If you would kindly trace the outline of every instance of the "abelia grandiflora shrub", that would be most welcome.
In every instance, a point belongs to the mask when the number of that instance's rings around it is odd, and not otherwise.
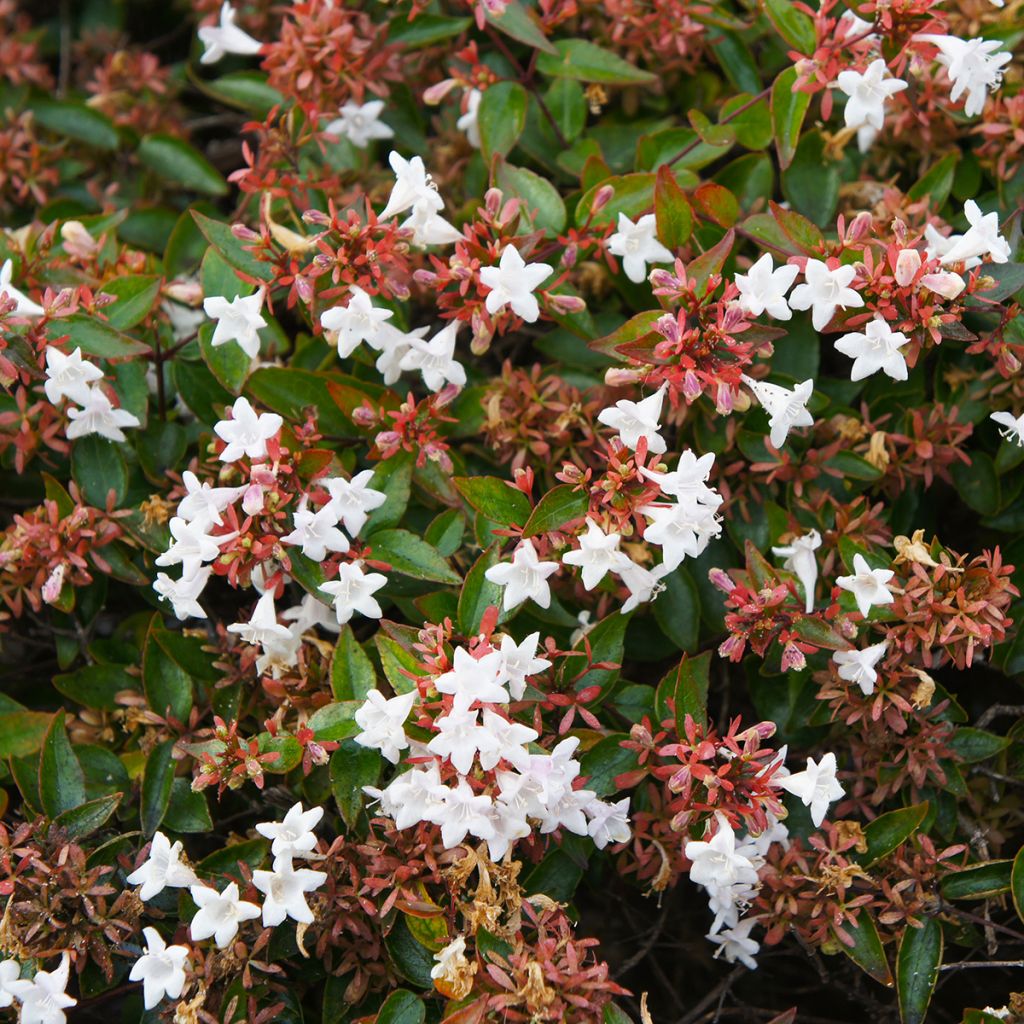
[[[1020,709],[1008,686],[1024,669],[1019,627],[1024,422],[1019,69],[1014,5],[905,0],[885,4],[466,0],[391,3],[194,1],[172,12],[133,5],[60,5],[56,16],[0,0],[0,384],[0,454],[7,484],[0,538],[4,694],[0,700],[0,1015],[35,1024],[141,1015],[146,1021],[609,1021],[787,1014],[809,953],[820,967],[820,992],[799,995],[801,1013],[839,1019],[924,1019],[938,977],[944,987],[931,1012],[974,1023],[1020,1015],[1010,976],[1020,942]]]

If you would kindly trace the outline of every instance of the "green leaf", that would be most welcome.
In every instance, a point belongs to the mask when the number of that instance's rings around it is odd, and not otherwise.
[[[256,869],[262,864],[271,845],[268,841],[261,838],[241,842],[217,850],[200,861],[195,866],[196,871],[201,877],[218,879],[223,875],[227,875],[236,881],[245,882],[237,865],[244,862],[250,869]]]
[[[340,629],[331,663],[331,687],[335,698],[340,701],[356,700],[362,701],[370,690],[375,689],[376,677],[372,662],[356,639],[349,624],[345,624]]]
[[[558,52],[545,35],[535,13],[519,0],[505,0],[502,10],[499,14],[485,8],[485,16],[487,21],[496,28],[512,38],[544,53],[554,54]]]
[[[227,195],[228,187],[223,177],[203,155],[183,140],[164,134],[154,134],[143,137],[136,153],[141,163],[166,181],[211,196]]]
[[[957,461],[952,467],[951,472],[958,496],[968,507],[984,516],[994,516],[999,510],[1002,502],[1000,482],[993,461],[986,453],[975,450],[970,453],[971,463],[967,464]]]
[[[359,745],[352,739],[344,739],[331,756],[329,769],[331,790],[343,819],[350,829],[354,827],[363,807],[364,798],[363,787],[375,785],[379,776],[382,763],[382,756],[377,750]]]
[[[924,1024],[942,960],[943,938],[941,925],[933,918],[928,918],[922,928],[907,927],[900,942],[896,967],[897,996],[902,1024]]]
[[[114,664],[96,664],[79,669],[72,673],[55,676],[52,681],[55,688],[63,695],[86,707],[101,710],[113,710],[118,707],[115,697],[120,692],[126,690],[137,690],[137,683],[134,677],[128,675],[123,666]]]
[[[574,645],[573,651],[583,652],[584,656],[565,658],[560,669],[561,681],[571,682],[577,692],[589,687],[598,686],[602,690],[598,699],[602,700],[607,696],[618,677],[623,656],[625,630],[630,616],[615,612],[603,619]],[[611,668],[586,668],[585,651],[590,648],[590,665],[606,662],[616,666]]]
[[[891,969],[874,921],[865,908],[861,908],[856,923],[844,922],[841,931],[852,939],[852,945],[847,945],[833,926],[833,932],[843,953],[875,980],[884,985],[891,986],[893,982]]]
[[[791,47],[805,55],[814,53],[816,46],[816,32],[812,19],[794,7],[790,0],[761,0],[764,11],[776,30]]]
[[[1024,848],[1018,851],[1013,860],[1011,872],[1011,894],[1019,920],[1024,921]]]
[[[583,89],[576,81],[566,78],[553,80],[544,96],[544,101],[562,136],[570,142],[579,136],[585,125],[587,114],[587,105]]]
[[[175,767],[172,755],[175,740],[166,740],[153,748],[147,758],[143,773],[140,806],[140,820],[143,833],[148,838],[152,836],[160,826],[168,809],[171,798]]]
[[[415,939],[408,927],[404,915],[399,915],[389,934],[385,937],[385,946],[399,974],[420,988],[430,990],[433,984],[430,972],[435,964],[433,953]]]
[[[931,200],[934,209],[939,209],[946,201],[952,188],[959,155],[951,153],[943,157],[929,168],[925,173],[909,190],[908,196],[912,201],[917,201],[927,197]]]
[[[402,529],[386,529],[377,531],[367,538],[367,543],[372,549],[372,559],[389,563],[393,571],[417,579],[456,585],[462,580],[435,549],[414,534]]]
[[[770,103],[774,133],[780,164],[784,168],[788,167],[795,155],[802,125],[810,102],[809,93],[795,91],[794,87],[798,74],[796,66],[790,66],[780,73],[773,84]]]
[[[784,233],[797,247],[801,251],[809,255],[819,252],[824,240],[821,230],[814,224],[801,214],[770,201],[769,205],[771,213]]]
[[[144,690],[150,707],[159,716],[169,715],[181,722],[186,722],[193,705],[193,692],[191,677],[167,652],[157,639],[162,631],[159,625],[159,616],[153,616],[144,647],[142,669]]]
[[[586,751],[580,758],[582,776],[586,778],[585,786],[596,793],[598,797],[607,797],[619,791],[614,779],[638,766],[638,756],[636,752],[622,746],[622,741],[630,738],[625,732],[604,737]]]
[[[38,751],[53,720],[53,716],[44,712],[22,711],[0,713],[0,759],[28,757]]]
[[[212,830],[213,826],[205,792],[193,790],[188,778],[173,778],[170,800],[162,823],[173,832],[182,833],[204,833]]]
[[[117,444],[97,434],[90,434],[76,440],[72,447],[71,469],[73,477],[87,503],[100,508],[106,507],[109,492],[113,490],[115,507],[120,506],[126,496],[128,485],[128,469],[123,453]]]
[[[633,1024],[633,1019],[614,1003],[609,1002],[605,1004],[602,1013],[602,1024]]]
[[[782,176],[783,193],[794,209],[818,226],[827,227],[834,221],[839,195],[840,177],[838,165],[827,156],[823,137],[818,131],[805,133],[800,139],[789,167],[784,170]]]
[[[449,17],[427,13],[419,13],[413,21],[406,21],[396,18],[388,25],[388,43],[400,45],[406,51],[430,45],[461,34],[472,24],[472,19],[467,17]]]
[[[160,277],[149,275],[126,275],[103,284],[102,293],[115,296],[118,301],[102,310],[113,327],[119,330],[124,330],[134,327],[147,317],[155,305],[160,293],[161,281]]]
[[[499,562],[498,547],[495,543],[481,554],[467,574],[459,597],[457,618],[460,631],[466,636],[472,636],[479,632],[484,614],[489,606],[502,607],[502,587],[486,579],[486,571]]]
[[[677,733],[685,736],[685,718],[687,714],[699,725],[706,728],[708,723],[707,707],[710,679],[711,652],[707,651],[692,657],[686,656],[679,662],[675,694],[675,710]]]
[[[543,496],[527,519],[523,532],[524,537],[529,538],[551,531],[567,528],[572,522],[585,516],[589,506],[589,498],[586,492],[578,490],[572,484],[563,484],[557,486]]]
[[[555,901],[568,903],[573,899],[578,885],[584,874],[584,866],[575,858],[562,849],[552,848],[539,864],[527,873],[523,883],[525,891],[529,894],[542,893]]]
[[[369,486],[385,495],[385,501],[371,512],[363,528],[362,533],[368,535],[376,530],[397,525],[404,515],[409,503],[415,462],[415,457],[412,453],[401,452],[376,465]],[[434,543],[427,537],[428,543]]]
[[[233,267],[250,277],[260,279],[269,272],[269,266],[246,249],[234,235],[229,225],[209,217],[194,209],[190,213],[200,231],[210,244],[214,246]]]
[[[423,1024],[426,1017],[426,1007],[422,1000],[412,993],[403,989],[397,989],[389,994],[377,1014],[376,1024]]]
[[[264,75],[254,71],[241,71],[228,74],[206,84],[207,89],[225,102],[251,112],[262,118],[266,116],[272,108],[285,103],[285,98],[278,90],[269,85]]]
[[[1009,746],[1011,739],[984,730],[962,726],[956,730],[948,745],[954,752],[960,761],[970,764],[980,762],[996,755]]]
[[[117,129],[107,116],[83,103],[68,101],[41,100],[34,103],[31,109],[37,122],[55,134],[64,136],[103,150],[113,150],[118,147],[119,137]]]
[[[406,675],[405,670],[417,675],[422,674],[422,669],[415,655],[392,638],[379,631],[373,639],[379,655],[384,673],[396,694],[409,692],[415,685],[412,678]]]
[[[940,889],[944,898],[952,900],[959,899],[985,899],[1005,893],[1011,889],[1013,861],[1007,860],[996,860],[973,865],[955,873],[944,876],[940,884]]]
[[[865,867],[869,867],[904,843],[920,826],[928,811],[928,802],[899,809],[882,814],[867,825],[864,829],[867,846],[866,852],[857,858]]]
[[[657,171],[654,194],[654,205],[658,236],[668,249],[675,249],[686,243],[692,233],[693,213],[685,194],[667,165],[662,165]]]
[[[124,360],[146,353],[149,348],[119,331],[109,324],[80,313],[53,321],[48,327],[50,340],[68,352],[79,346],[83,353],[110,360]]]
[[[66,733],[63,708],[53,714],[50,724],[43,739],[39,764],[39,793],[43,811],[52,819],[84,803],[86,798],[84,774]]]
[[[461,547],[466,525],[466,517],[459,509],[448,509],[437,516],[428,527],[424,534],[424,539],[433,546],[445,557],[450,557]]]
[[[493,522],[501,526],[524,525],[530,516],[531,509],[529,500],[524,493],[500,478],[488,476],[477,476],[473,477],[452,477],[453,484],[471,507]]]
[[[657,80],[655,75],[637,68],[610,51],[584,39],[566,39],[555,42],[557,55],[544,53],[538,57],[536,66],[541,73],[553,77],[567,78],[590,83],[629,85],[636,84],[650,84]]]
[[[303,422],[304,410],[311,407],[316,410],[320,430],[325,434],[346,437],[353,435],[352,425],[348,418],[337,406],[328,388],[328,378],[322,374],[294,367],[265,366],[257,370],[249,377],[246,387],[247,394],[290,421]]]
[[[494,154],[507,155],[514,146],[525,128],[528,99],[526,91],[519,83],[506,81],[490,86],[483,92],[478,111],[478,124],[480,133],[481,153],[488,164]]]
[[[99,829],[113,814],[124,794],[117,793],[87,802],[63,812],[54,819],[54,826],[64,831],[70,841],[77,841],[87,837]]]
[[[308,720],[307,725],[314,733],[317,741],[338,741],[349,737],[360,731],[354,720],[355,712],[364,704],[362,699],[355,699],[333,702],[323,706],[315,711]]]
[[[509,198],[515,197],[521,199],[533,226],[550,234],[559,234],[567,223],[567,213],[564,200],[556,187],[544,177],[529,169],[514,166],[504,161],[499,161],[496,173],[497,184]]]
[[[698,643],[700,622],[700,604],[699,593],[688,571],[682,565],[663,579],[665,590],[659,594],[653,604],[654,617],[665,635],[681,650],[690,651],[696,648]]]
[[[211,343],[217,325],[207,321],[199,326],[199,348],[204,362],[218,382],[233,396],[239,395],[248,377],[253,361],[235,340],[216,346]],[[215,253],[214,249],[208,253]]]

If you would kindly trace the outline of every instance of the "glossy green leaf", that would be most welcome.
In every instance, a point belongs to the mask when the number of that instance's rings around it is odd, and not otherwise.
[[[898,809],[882,814],[865,826],[864,833],[867,844],[867,851],[858,858],[867,868],[890,853],[911,837],[921,824],[928,812],[929,804],[923,803],[909,807]]]
[[[584,39],[563,39],[554,43],[558,55],[542,53],[537,59],[537,68],[541,73],[554,77],[563,77],[585,82],[616,85],[648,84],[656,81],[655,75],[637,68],[614,53]]]
[[[516,82],[498,82],[485,90],[480,101],[477,121],[480,133],[481,153],[488,163],[494,154],[507,155],[517,142],[526,124],[527,96],[526,90]]]
[[[140,822],[144,836],[151,837],[160,826],[169,807],[174,779],[175,766],[172,754],[174,746],[174,740],[167,740],[155,746],[147,757],[143,774],[140,805]]]
[[[569,484],[563,484],[557,486],[543,496],[527,519],[523,532],[523,537],[533,537],[547,532],[569,528],[574,522],[585,515],[589,506],[589,499],[586,493]]]
[[[363,807],[364,799],[363,787],[376,784],[381,770],[382,756],[377,750],[359,745],[352,739],[344,739],[333,753],[330,760],[330,774],[331,790],[343,819],[349,828],[353,828]]]
[[[881,984],[888,986],[893,984],[892,972],[873,918],[865,908],[860,908],[856,923],[844,921],[841,927],[842,935],[837,928],[833,927],[833,932],[841,950],[870,976]],[[850,940],[849,944],[844,939],[844,935]]]
[[[421,999],[409,991],[402,989],[397,989],[388,995],[377,1014],[376,1024],[423,1024],[426,1017],[426,1007]]]
[[[150,708],[157,714],[163,716],[169,715],[182,722],[186,722],[193,703],[192,681],[189,675],[167,652],[159,642],[159,635],[162,631],[158,617],[154,617],[144,647],[142,668],[144,689]]]
[[[896,980],[898,1003],[902,1024],[922,1024],[926,1019],[928,1009],[937,979],[943,951],[943,938],[941,924],[933,918],[928,918],[921,928],[907,927],[900,942],[896,967]]]
[[[76,807],[64,811],[55,818],[53,824],[65,834],[68,840],[77,841],[90,836],[106,823],[113,814],[121,800],[123,794],[117,793],[86,802]]]
[[[142,164],[170,183],[211,196],[227,195],[228,187],[223,177],[201,153],[183,140],[164,134],[152,134],[143,138],[137,150],[137,156]]]
[[[500,478],[489,476],[477,476],[473,477],[454,477],[452,481],[456,488],[471,507],[493,522],[503,526],[526,524],[531,512],[529,500],[524,493]]]
[[[119,330],[127,330],[141,323],[152,311],[160,295],[161,279],[153,275],[126,275],[103,284],[102,293],[115,296],[117,300],[113,305],[105,306],[103,312],[112,326]]]
[[[800,53],[808,56],[814,53],[816,46],[816,34],[813,20],[799,9],[789,0],[761,0],[764,11],[777,31],[790,46]]]
[[[954,873],[945,875],[940,884],[942,895],[947,899],[985,899],[1007,892],[1011,889],[1013,860],[996,860],[973,865]]]
[[[63,709],[54,714],[42,742],[38,776],[39,794],[43,810],[49,817],[53,818],[84,803],[86,798],[84,773],[68,738]]]
[[[775,80],[772,87],[770,107],[779,161],[783,168],[788,167],[795,155],[802,125],[810,102],[809,93],[795,91],[794,86],[799,73],[794,65],[784,69]]]
[[[344,624],[340,629],[331,662],[331,685],[334,696],[338,701],[362,700],[370,690],[375,688],[376,677],[372,662],[356,639],[350,625]]]
[[[391,564],[392,571],[417,579],[449,584],[458,584],[462,581],[439,553],[422,539],[403,529],[378,530],[367,538],[367,543],[371,546],[373,559]]]

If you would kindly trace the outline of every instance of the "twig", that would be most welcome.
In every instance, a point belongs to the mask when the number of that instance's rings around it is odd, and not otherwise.
[[[1024,960],[1014,960],[1012,961],[964,961],[956,963],[940,965],[939,971],[952,971],[970,968],[1019,968],[1024,967]]]
[[[1024,715],[1024,705],[995,704],[988,708],[977,720],[976,725],[979,728],[984,728],[995,718],[1002,715],[1010,715],[1019,716]]]

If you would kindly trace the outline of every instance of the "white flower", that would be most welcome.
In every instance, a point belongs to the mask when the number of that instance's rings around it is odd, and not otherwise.
[[[799,798],[805,806],[810,808],[812,821],[815,827],[820,827],[830,804],[845,795],[845,791],[836,778],[836,755],[830,752],[824,755],[817,764],[809,756],[806,770],[778,779],[778,785]]]
[[[409,742],[404,731],[404,725],[417,697],[416,690],[387,699],[377,689],[368,691],[363,704],[355,713],[354,720],[362,731],[353,737],[355,742],[365,747],[377,749],[393,764],[399,763],[402,750],[408,748]]]
[[[20,966],[18,962],[12,959],[0,961],[0,1009],[11,1005],[14,997],[9,988],[10,984],[20,978]]]
[[[615,533],[606,534],[594,520],[587,518],[587,533],[579,537],[579,547],[564,554],[562,560],[564,564],[579,566],[582,570],[582,581],[585,590],[592,590],[604,577],[608,571],[616,571],[627,560],[625,554],[619,551],[620,535]]]
[[[670,573],[687,557],[699,557],[707,547],[711,539],[720,535],[721,525],[715,510],[718,505],[710,506],[691,498],[682,498],[674,504],[642,506],[639,511],[652,520],[645,530],[644,539],[650,543],[661,546],[663,554],[662,573]]]
[[[715,457],[714,453],[709,453],[697,458],[691,450],[684,450],[679,457],[676,470],[665,473],[657,472],[647,468],[640,469],[643,475],[656,483],[665,495],[680,497],[692,497],[706,504],[711,504],[717,507],[723,500],[714,489],[706,486]]]
[[[806,406],[812,395],[814,386],[813,378],[797,384],[793,390],[764,381],[757,381],[743,375],[743,382],[752,390],[762,406],[769,415],[769,440],[776,449],[781,449],[785,442],[791,429],[796,427],[813,426],[813,418]]]
[[[496,863],[500,862],[519,839],[529,836],[533,830],[523,813],[499,799],[494,801],[491,812],[491,820],[495,833],[488,841],[488,848],[491,859]]]
[[[218,347],[234,340],[250,359],[258,356],[260,346],[259,329],[268,325],[261,313],[266,291],[262,286],[257,292],[249,296],[239,297],[229,300],[221,296],[212,296],[205,298],[203,306],[207,316],[217,321],[211,341],[212,347]]]
[[[425,204],[432,207],[436,211],[443,208],[443,202],[430,175],[426,171],[422,158],[417,155],[406,161],[398,152],[392,151],[389,155],[389,163],[396,177],[396,182],[384,210],[378,215],[378,219],[383,220],[394,217],[410,209],[416,204]]]
[[[885,105],[889,97],[906,89],[909,83],[899,79],[888,77],[888,68],[885,60],[880,58],[873,61],[863,73],[848,69],[839,73],[837,80],[838,87],[849,97],[844,110],[845,125],[849,128],[858,130],[858,141],[861,152],[866,152],[875,136],[884,127]]]
[[[483,94],[480,90],[471,87],[466,94],[466,109],[457,120],[456,127],[465,133],[467,140],[472,147],[479,149],[481,145],[481,139],[478,121],[478,113]]]
[[[646,276],[647,264],[672,263],[675,256],[656,238],[656,218],[654,213],[642,215],[635,223],[621,211],[618,215],[617,231],[608,238],[608,252],[623,258],[623,268],[628,278],[635,283],[642,282]]]
[[[186,982],[186,967],[188,963],[188,948],[180,945],[167,946],[157,930],[146,926],[143,930],[147,944],[147,949],[134,964],[129,975],[129,981],[143,981],[144,1006],[146,1010],[151,1010],[166,997],[174,999],[180,998]]]
[[[509,695],[502,684],[504,664],[500,651],[493,651],[478,659],[459,646],[454,652],[452,669],[436,678],[434,685],[439,693],[450,694],[462,699],[467,707],[475,701],[506,704],[509,700]]]
[[[438,214],[438,208],[428,201],[415,203],[409,216],[399,227],[413,232],[413,244],[421,246],[452,244],[462,238],[462,233]]]
[[[271,853],[276,858],[289,858],[304,857],[314,849],[317,841],[313,830],[322,818],[324,811],[322,807],[313,807],[304,812],[300,801],[290,808],[281,822],[264,822],[256,824],[255,829],[260,835],[272,840]]]
[[[11,284],[13,264],[11,259],[7,259],[0,268],[0,294],[4,294],[16,303],[15,314],[21,316],[41,316],[45,314],[44,308],[31,300]]]
[[[277,434],[283,423],[282,416],[270,413],[257,414],[246,397],[238,397],[232,407],[232,418],[228,420],[220,420],[214,427],[214,431],[227,445],[218,457],[223,462],[233,462],[245,456],[254,461],[264,458],[267,454],[266,442]]]
[[[308,509],[308,498],[304,495],[293,515],[293,532],[280,538],[282,543],[300,547],[303,555],[317,562],[325,561],[328,552],[343,553],[349,550],[349,543],[343,532],[337,528],[339,517],[336,506],[331,501],[315,512]]]
[[[469,701],[456,696],[455,706],[444,716],[435,720],[438,731],[427,745],[429,751],[440,757],[447,757],[460,774],[465,775],[470,772],[474,760],[478,753],[495,755],[500,752],[500,744],[490,730],[478,724],[479,710],[468,711]]]
[[[199,909],[190,923],[190,934],[193,941],[199,941],[212,936],[220,949],[228,946],[237,934],[240,923],[260,916],[261,910],[256,904],[240,899],[237,883],[233,881],[221,892],[206,886],[197,884],[190,886],[190,895]]]
[[[1005,429],[998,431],[1002,437],[1015,443],[1019,446],[1024,446],[1024,414],[1015,417],[1007,410],[990,414],[991,419]]]
[[[536,657],[540,634],[535,632],[530,634],[519,644],[510,636],[504,635],[501,640],[500,652],[501,658],[501,670],[499,678],[508,685],[513,699],[520,700],[525,692],[526,679],[551,667],[551,663],[545,659]]]
[[[183,576],[179,581],[172,580],[165,572],[158,573],[152,587],[162,600],[170,601],[175,615],[182,622],[190,617],[206,618],[207,614],[197,600],[208,582],[212,568],[208,566],[196,570],[191,576]]]
[[[774,269],[772,254],[765,252],[751,267],[747,274],[734,274],[734,282],[740,291],[739,306],[753,317],[765,313],[777,320],[791,320],[792,313],[785,297],[799,273],[799,267],[794,264],[784,264]]]
[[[858,609],[865,617],[873,605],[886,605],[892,603],[894,599],[886,584],[896,575],[892,570],[871,568],[864,557],[858,553],[853,558],[853,574],[839,577],[836,582],[840,588],[853,593]]]
[[[372,595],[386,585],[387,577],[379,573],[363,573],[361,560],[350,563],[342,563],[339,567],[338,579],[319,585],[319,589],[331,596],[339,626],[349,622],[355,612],[370,618],[380,618],[383,612],[378,602]]]
[[[396,330],[389,332],[384,335],[381,353],[374,366],[382,376],[384,384],[389,385],[393,384],[401,377],[402,367],[402,360],[409,350],[413,341],[423,339],[429,331],[429,327],[424,326],[405,333]]]
[[[168,525],[172,538],[171,546],[154,560],[158,566],[182,565],[183,578],[191,578],[199,573],[202,563],[212,561],[220,555],[220,546],[234,539],[237,535],[237,531],[213,537],[206,532],[211,526],[203,520],[188,522],[177,516],[171,518]]]
[[[538,263],[527,264],[515,246],[507,244],[502,252],[498,266],[485,267],[480,269],[480,282],[491,289],[485,300],[486,310],[494,315],[507,305],[527,323],[534,323],[540,316],[538,301],[533,293],[550,275],[553,269],[550,265]]]
[[[305,894],[317,890],[327,879],[327,873],[306,868],[295,869],[289,857],[278,857],[274,862],[272,871],[254,870],[253,875],[253,884],[264,896],[262,911],[262,922],[265,927],[277,926],[287,918],[303,924],[313,924],[314,917],[305,899]]]
[[[629,591],[629,596],[622,606],[621,613],[626,615],[641,604],[654,600],[656,596],[664,590],[664,585],[659,581],[667,572],[663,565],[657,566],[655,571],[649,570],[627,558],[616,570]]]
[[[384,504],[387,496],[383,492],[373,489],[369,485],[374,475],[374,470],[364,470],[354,476],[349,480],[339,477],[326,478],[321,482],[331,496],[331,503],[338,518],[350,536],[356,537],[364,526],[370,512]]]
[[[647,441],[648,451],[652,454],[663,454],[668,446],[659,433],[665,387],[639,402],[620,400],[612,407],[606,408],[597,416],[600,422],[618,431],[620,440],[627,448],[635,450],[641,437]]]
[[[382,810],[393,818],[398,829],[408,828],[422,820],[440,824],[439,816],[443,809],[443,797],[445,788],[441,783],[438,763],[434,762],[427,766],[414,768],[397,776],[379,796]],[[371,792],[368,786],[365,791]]]
[[[772,547],[772,552],[776,557],[785,557],[784,568],[794,573],[804,588],[805,596],[805,611],[809,614],[813,611],[815,594],[815,588],[818,577],[818,567],[814,553],[821,545],[821,536],[815,528],[808,533],[794,538],[789,545]]]
[[[952,264],[962,261],[969,262],[983,256],[988,256],[994,263],[1004,263],[1009,260],[1011,253],[1010,245],[999,231],[998,214],[994,211],[984,215],[975,201],[971,199],[964,203],[964,212],[970,226],[964,235],[944,240],[953,243],[944,246],[940,255],[942,264]]]
[[[744,919],[730,928],[707,934],[706,938],[710,941],[719,944],[714,957],[722,956],[728,963],[740,962],[750,970],[754,970],[758,967],[754,956],[760,948],[760,944],[748,936],[752,928],[757,922],[753,917]]]
[[[461,388],[466,384],[466,374],[462,364],[454,359],[456,336],[461,325],[458,320],[451,321],[428,341],[409,334],[409,347],[399,363],[402,370],[419,370],[426,386],[432,392],[439,392],[449,383]]]
[[[256,670],[261,675],[269,673],[274,679],[279,679],[284,673],[298,664],[298,657],[302,644],[302,632],[293,626],[288,628],[285,635],[278,637],[269,637],[261,642],[261,653],[255,661]]]
[[[983,111],[988,92],[997,90],[1001,82],[1004,66],[1011,61],[1012,55],[1007,52],[994,53],[1004,44],[998,40],[985,40],[979,37],[966,41],[953,36],[923,34],[914,38],[933,44],[939,49],[937,60],[946,67],[948,75],[953,85],[949,99],[955,104],[966,91],[964,113],[969,117],[977,116]]]
[[[69,356],[55,346],[51,344],[46,347],[46,381],[43,389],[49,402],[56,406],[63,397],[83,405],[89,402],[92,394],[90,384],[103,379],[103,372],[94,364],[83,359],[81,350],[78,346]]]
[[[222,513],[245,493],[247,487],[214,487],[208,482],[201,482],[193,472],[187,470],[182,473],[182,481],[186,488],[186,495],[178,502],[177,515],[187,522],[200,521],[206,524],[222,525]]]
[[[443,845],[448,849],[458,846],[468,833],[482,840],[490,840],[494,835],[494,826],[491,819],[492,800],[488,795],[476,795],[466,780],[462,777],[455,787],[445,787],[443,803],[439,813]]]
[[[951,272],[937,272],[923,275],[920,280],[921,285],[943,298],[951,300],[957,297],[966,287],[966,282],[959,274]]]
[[[259,599],[248,622],[233,623],[226,628],[228,632],[236,634],[245,642],[251,644],[264,644],[287,639],[291,636],[288,627],[278,623],[275,607],[273,590],[266,590]]]
[[[896,381],[905,381],[908,377],[908,369],[904,356],[899,350],[910,341],[903,333],[890,330],[887,322],[878,315],[866,325],[863,332],[850,332],[835,341],[836,350],[855,359],[851,371],[851,381],[858,381],[881,371]]]
[[[503,588],[502,608],[507,611],[530,599],[544,609],[550,607],[551,595],[548,578],[559,570],[559,562],[539,561],[536,549],[532,540],[528,538],[522,541],[516,550],[510,563],[500,563],[485,570],[485,579]]]
[[[528,763],[529,755],[525,745],[538,739],[539,733],[530,727],[505,718],[489,709],[484,709],[482,713],[482,723],[495,740],[495,749],[481,750],[479,757],[481,768],[486,771],[494,769],[500,760],[505,760],[518,767]]]
[[[340,631],[337,622],[328,610],[326,604],[313,595],[306,593],[298,605],[290,607],[281,613],[281,618],[291,622],[300,635],[318,626],[336,634]]]
[[[838,673],[841,679],[857,684],[865,696],[872,694],[878,676],[875,667],[886,654],[888,647],[887,640],[860,650],[835,651],[831,660],[839,666]]]
[[[20,1024],[65,1024],[67,1018],[64,1010],[77,1004],[77,1000],[66,994],[70,965],[69,954],[64,952],[58,969],[51,972],[37,971],[32,979],[12,980],[8,986],[8,991],[21,1003],[19,1020]]]
[[[198,35],[205,48],[200,60],[204,64],[216,63],[227,54],[246,55],[254,55],[260,52],[263,44],[239,28],[235,24],[237,13],[230,2],[225,2],[221,9],[219,26],[204,26],[199,28]]]
[[[687,841],[684,848],[685,856],[691,861],[690,878],[695,884],[718,887],[732,886],[737,883],[756,884],[758,880],[757,872],[748,858],[736,850],[736,838],[734,830],[724,817],[717,816],[718,830],[709,841]]]
[[[66,435],[69,441],[92,434],[98,434],[114,442],[123,442],[127,440],[121,428],[137,428],[141,423],[135,415],[122,408],[115,408],[106,394],[98,386],[91,386],[81,409],[70,407],[67,411],[67,416],[73,422],[67,427]]]
[[[835,315],[837,310],[864,306],[864,301],[858,292],[849,286],[858,273],[853,265],[842,265],[830,270],[825,262],[814,259],[807,259],[804,274],[805,282],[795,287],[789,298],[789,306],[795,310],[812,310],[812,324],[817,331],[824,330]]]
[[[178,888],[187,887],[195,883],[196,877],[193,871],[181,862],[182,843],[178,840],[172,845],[163,833],[157,831],[153,836],[148,859],[126,878],[129,885],[142,885],[138,896],[145,902],[162,892],[165,887]]]
[[[399,333],[386,322],[394,316],[391,310],[375,307],[369,295],[360,287],[352,285],[349,290],[349,299],[347,305],[334,307],[322,313],[320,319],[321,327],[337,334],[336,342],[339,356],[346,359],[364,341],[377,350],[384,348],[386,336],[390,333]]]
[[[608,803],[595,798],[583,808],[589,820],[588,832],[598,849],[602,849],[609,844],[627,842],[631,836],[628,813],[630,799],[628,796],[615,803]]]
[[[393,130],[379,118],[384,108],[384,100],[372,100],[362,104],[358,104],[351,101],[346,102],[339,110],[341,116],[328,124],[324,130],[328,133],[346,138],[355,148],[364,149],[372,140],[392,138],[394,134]]]

